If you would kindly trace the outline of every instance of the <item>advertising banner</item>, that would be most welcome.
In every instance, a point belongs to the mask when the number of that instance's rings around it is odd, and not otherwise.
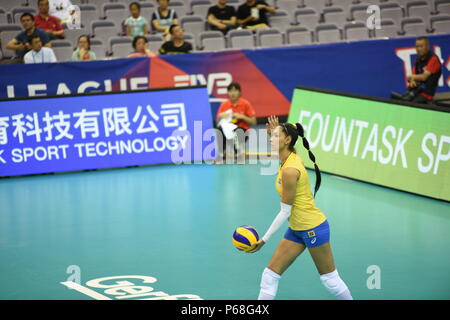
[[[212,121],[206,87],[200,87],[161,90],[152,90],[65,96],[42,97],[12,100],[0,100],[0,176],[9,176],[79,170],[196,161],[213,159],[213,150],[207,154],[203,154],[206,145],[211,145],[211,142],[203,144],[202,136],[191,144],[194,135],[212,128]]]
[[[306,135],[319,167],[323,171],[438,199],[450,201],[450,112],[437,109],[426,109],[418,107],[391,103],[387,100],[363,97],[302,87],[298,87],[294,93],[291,110],[288,121],[292,123],[300,122],[306,131]],[[308,168],[313,166],[301,143],[298,143],[298,150]]]

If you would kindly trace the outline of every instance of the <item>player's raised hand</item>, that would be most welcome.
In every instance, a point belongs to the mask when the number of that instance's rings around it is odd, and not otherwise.
[[[268,122],[266,124],[267,131],[268,135],[271,135],[273,131],[279,124],[278,117],[274,116],[269,116],[268,118]]]

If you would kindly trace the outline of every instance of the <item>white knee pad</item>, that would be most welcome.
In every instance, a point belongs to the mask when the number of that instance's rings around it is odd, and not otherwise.
[[[349,289],[340,277],[336,269],[335,271],[334,271],[330,273],[321,275],[320,279],[322,283],[330,293],[336,296],[340,295],[347,290]]]
[[[261,287],[261,292],[262,292],[268,295],[275,297],[277,293],[279,278],[280,280],[281,276],[266,267],[263,272],[260,285]]]

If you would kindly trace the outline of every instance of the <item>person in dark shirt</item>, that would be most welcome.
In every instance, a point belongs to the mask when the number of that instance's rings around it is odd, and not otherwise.
[[[420,37],[416,39],[416,51],[418,55],[412,71],[413,74],[407,78],[408,82],[408,88],[416,91],[416,95],[413,99],[412,102],[425,103],[432,100],[436,91],[440,77],[442,73],[441,63],[438,57],[430,51],[429,39],[425,37]]]
[[[159,54],[179,54],[188,53],[193,50],[192,44],[184,40],[184,31],[182,27],[177,25],[173,25],[169,28],[169,32],[172,38],[172,40],[164,43],[159,50]]]
[[[227,5],[227,0],[218,0],[218,4],[209,8],[207,16],[207,20],[211,29],[212,30],[216,30],[220,31],[225,34],[231,29],[235,28],[237,19],[236,14],[234,7]]]
[[[237,18],[238,25],[248,29],[254,29],[265,28],[269,27],[269,24],[267,16],[267,12],[274,14],[276,13],[276,9],[269,6],[265,1],[255,0],[246,0],[245,4],[240,5],[238,9]]]
[[[50,38],[47,32],[41,29],[35,27],[34,16],[30,13],[23,13],[20,18],[24,31],[20,32],[16,37],[9,41],[7,45],[7,49],[16,51],[16,58],[22,60],[24,56],[27,52],[31,50],[31,41],[34,36],[39,36],[41,40],[43,46],[51,48]]]

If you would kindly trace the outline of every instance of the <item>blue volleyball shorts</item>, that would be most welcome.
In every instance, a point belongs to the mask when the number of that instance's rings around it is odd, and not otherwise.
[[[304,245],[309,248],[316,247],[324,244],[330,241],[330,230],[329,225],[327,219],[323,223],[316,227],[308,230],[299,231],[288,228],[284,236],[285,239],[299,243]]]

